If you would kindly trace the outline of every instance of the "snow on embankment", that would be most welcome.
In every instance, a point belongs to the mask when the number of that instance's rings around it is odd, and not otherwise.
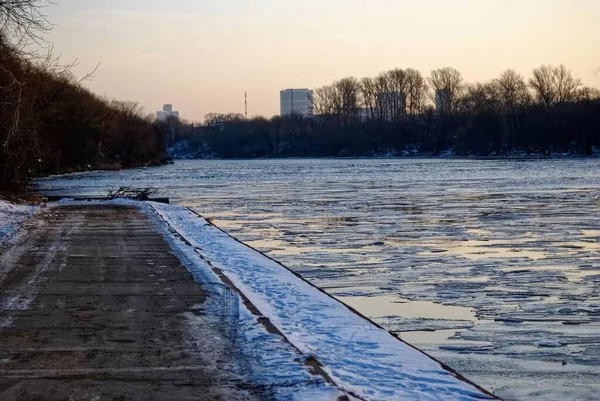
[[[283,334],[301,352],[316,357],[339,387],[365,400],[470,400],[491,398],[471,384],[458,378],[426,355],[397,339],[384,330],[377,327],[342,304],[296,276],[291,272],[265,256],[233,239],[187,209],[171,205],[153,204],[154,208],[167,223],[182,236],[204,257],[221,270]]]
[[[0,246],[10,244],[13,240],[22,222],[35,213],[36,207],[31,205],[22,205],[0,200]]]

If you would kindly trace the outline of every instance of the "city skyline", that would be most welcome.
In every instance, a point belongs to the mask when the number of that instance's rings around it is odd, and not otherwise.
[[[354,0],[307,1],[300,4],[284,4],[270,0],[221,2],[209,0],[200,3],[175,0],[166,4],[152,0],[141,1],[91,0],[84,2],[61,0],[58,5],[47,7],[46,14],[55,27],[47,38],[64,62],[78,60],[79,64],[74,71],[79,77],[101,63],[93,80],[84,84],[97,93],[116,99],[138,101],[149,114],[160,109],[165,101],[173,102],[187,119],[198,121],[209,112],[244,112],[244,92],[248,92],[249,116],[262,115],[269,117],[279,114],[279,90],[292,87],[315,89],[347,76],[373,76],[392,68],[416,68],[426,76],[434,69],[450,65],[462,72],[466,82],[485,81],[498,77],[503,70],[511,67],[526,77],[540,64],[565,65],[587,86],[600,87],[600,58],[594,50],[600,46],[600,26],[596,23],[600,14],[600,4],[591,0],[522,2],[506,0],[482,2],[463,0],[448,2],[429,0],[418,3],[384,0],[373,2]]]

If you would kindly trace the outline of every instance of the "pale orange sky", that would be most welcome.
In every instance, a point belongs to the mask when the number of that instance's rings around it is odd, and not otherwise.
[[[372,76],[392,68],[417,68],[426,76],[434,68],[452,66],[461,71],[467,82],[488,80],[497,77],[505,68],[513,68],[528,78],[532,69],[542,64],[566,64],[586,85],[600,87],[600,0],[308,0],[59,0],[59,4],[45,9],[49,19],[55,26],[47,38],[65,61],[78,60],[77,75],[92,70],[97,63],[102,62],[93,81],[85,83],[95,92],[122,100],[138,100],[149,114],[162,108],[162,103],[173,103],[185,118],[198,121],[209,112],[244,112],[244,90],[249,92],[249,115],[273,116],[279,113],[279,90],[294,87],[316,88],[346,76]]]

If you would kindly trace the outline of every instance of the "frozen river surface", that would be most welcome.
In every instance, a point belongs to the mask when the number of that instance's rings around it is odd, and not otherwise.
[[[507,400],[595,400],[600,392],[600,160],[586,159],[538,160],[291,160],[219,161],[182,161],[168,167],[112,172],[93,172],[39,180],[40,189],[47,194],[76,195],[105,195],[109,188],[125,186],[158,188],[174,202],[190,207],[240,240],[264,252],[395,333]]]

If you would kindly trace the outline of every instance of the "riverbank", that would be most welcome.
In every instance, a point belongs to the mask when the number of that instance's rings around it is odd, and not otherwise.
[[[592,146],[585,152],[576,149],[544,150],[539,150],[523,148],[517,148],[497,150],[492,150],[485,152],[480,152],[468,150],[460,150],[453,147],[445,147],[433,150],[429,148],[424,148],[419,144],[412,144],[404,146],[379,149],[366,149],[352,150],[342,149],[336,152],[322,153],[317,149],[311,152],[290,152],[272,155],[260,153],[258,155],[234,154],[222,155],[212,150],[206,143],[193,140],[183,139],[167,148],[166,152],[169,158],[175,160],[193,160],[200,159],[217,160],[221,159],[228,160],[242,159],[247,160],[258,159],[321,158],[325,159],[370,158],[378,159],[395,158],[471,158],[480,159],[493,158],[504,159],[527,158],[559,158],[582,157],[600,157],[600,147]]]
[[[304,157],[300,156],[274,157],[238,158],[222,158],[206,156],[201,156],[197,157],[190,155],[177,156],[170,158],[171,162],[166,164],[172,164],[177,161],[196,160],[216,160],[229,161],[244,160],[248,161],[257,160],[360,160],[418,160],[422,159],[459,160],[542,160],[565,159],[595,159],[600,158],[600,153],[585,154],[577,153],[565,153],[561,152],[549,153],[519,153],[484,155],[474,155],[472,154],[464,155],[451,152],[439,153],[417,153],[413,154],[405,153],[392,153],[350,156],[312,156]]]

